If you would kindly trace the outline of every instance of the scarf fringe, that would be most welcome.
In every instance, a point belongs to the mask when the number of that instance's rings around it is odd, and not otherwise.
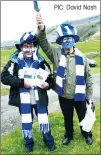
[[[30,138],[28,139],[32,138],[32,129],[30,130],[22,130],[22,136],[26,137],[24,138]]]
[[[50,131],[50,127],[49,123],[45,124],[39,124],[39,130],[43,132],[44,134]]]

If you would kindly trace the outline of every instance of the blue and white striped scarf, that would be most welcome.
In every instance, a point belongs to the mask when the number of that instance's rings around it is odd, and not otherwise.
[[[19,89],[20,93],[21,108],[22,124],[22,133],[24,137],[32,138],[32,124],[31,109],[30,93],[30,89],[26,88],[21,88]],[[50,129],[48,120],[47,111],[46,107],[43,107],[40,103],[38,93],[38,88],[36,87],[32,88],[34,89],[35,95],[36,105],[37,103],[38,118],[39,130],[45,133],[48,132],[49,132]],[[25,67],[25,61],[24,63],[23,59],[18,59],[19,69],[20,73],[23,72],[23,67]],[[33,62],[32,68],[38,69],[39,67],[39,61],[37,60]]]
[[[75,49],[75,55],[76,71],[76,86],[74,98],[75,101],[85,101],[85,86],[84,71],[84,64],[82,55],[80,51],[76,48]],[[58,69],[57,69],[56,84],[56,88],[57,92],[61,97],[63,93],[63,85],[65,78],[64,74],[65,72],[66,61],[65,52],[63,48],[61,50],[61,56]]]

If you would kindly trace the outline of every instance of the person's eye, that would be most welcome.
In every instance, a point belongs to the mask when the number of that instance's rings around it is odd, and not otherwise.
[[[72,38],[69,38],[70,41],[72,41]]]
[[[28,46],[26,45],[24,45],[24,48],[28,48]]]
[[[68,39],[64,38],[63,41],[64,42]]]

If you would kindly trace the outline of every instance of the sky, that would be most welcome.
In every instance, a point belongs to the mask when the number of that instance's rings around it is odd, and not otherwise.
[[[5,41],[14,40],[19,40],[23,33],[27,31],[32,31],[33,29],[36,33],[37,30],[36,19],[36,13],[34,10],[33,1],[1,1],[1,42]],[[47,28],[54,25],[59,24],[67,20],[72,21],[70,20],[75,20],[93,16],[94,15],[99,15],[100,13],[100,1],[39,1],[39,4],[41,8],[41,10],[40,12],[43,18],[45,24]],[[83,7],[84,5],[88,6],[88,10],[84,9]],[[81,4],[81,9],[80,7]],[[92,10],[91,8],[92,5]]]

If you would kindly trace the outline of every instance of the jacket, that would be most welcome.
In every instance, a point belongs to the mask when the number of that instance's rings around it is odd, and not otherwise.
[[[74,98],[76,83],[76,72],[75,57],[75,53],[71,53],[71,54],[64,55],[66,56],[66,60],[65,77],[65,81],[63,87],[63,93],[62,97],[69,99],[73,99]],[[54,86],[53,88],[56,92],[56,84],[55,86],[56,80],[56,76],[57,68],[58,68],[61,55],[61,48],[59,45],[58,47],[51,45],[48,41],[46,36],[46,32],[44,31],[40,31],[38,28],[37,38],[38,36],[38,42],[40,46],[45,53],[46,54],[53,64],[53,70]],[[84,62],[85,73],[84,74],[86,85],[86,99],[88,99],[88,100],[92,98],[93,89],[92,86],[93,85],[92,81],[92,77],[90,69],[88,60],[86,56],[82,53],[83,58]]]
[[[19,70],[17,61],[16,60],[18,59],[16,59],[19,52],[20,51],[16,51],[10,58],[10,59],[4,67],[1,73],[1,82],[6,85],[9,85],[10,86],[9,99],[8,104],[10,105],[19,107],[20,103],[20,97],[19,88],[25,87],[24,86],[24,79],[20,79],[18,76],[18,70]],[[42,89],[38,87],[38,93],[40,102],[42,106],[47,106],[48,104],[48,98],[47,91],[46,89]],[[48,63],[42,58],[41,59],[40,65],[39,67],[45,70],[47,67],[50,71],[50,74],[47,79],[46,82],[50,83],[49,84],[49,88],[48,88],[49,90],[52,86],[52,83],[53,81],[50,67]]]

